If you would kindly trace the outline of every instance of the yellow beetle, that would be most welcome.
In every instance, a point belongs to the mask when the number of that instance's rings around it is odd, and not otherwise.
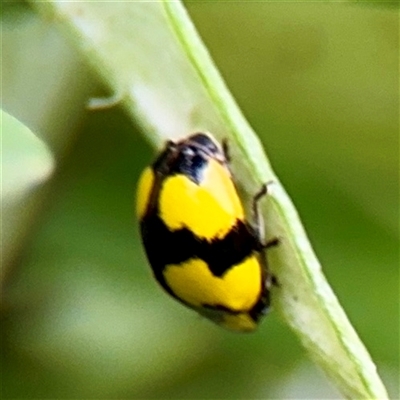
[[[164,149],[151,166],[145,169],[139,181],[137,199],[137,210],[144,247],[155,278],[167,292],[182,303],[227,329],[238,331],[254,331],[261,317],[268,311],[270,303],[269,290],[272,282],[263,250],[278,243],[276,239],[263,244],[261,218],[258,208],[258,202],[267,192],[266,184],[253,200],[254,228],[247,220],[228,165],[227,147],[222,147],[209,133],[196,133],[178,142],[168,141]]]

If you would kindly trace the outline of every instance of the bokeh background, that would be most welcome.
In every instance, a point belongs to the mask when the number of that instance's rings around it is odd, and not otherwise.
[[[119,108],[98,112],[86,112],[83,106],[89,97],[103,92],[100,84],[65,38],[52,24],[42,22],[24,3],[3,3],[2,73],[3,107],[44,138],[57,159],[56,173],[40,194],[40,201],[25,223],[12,258],[2,266],[7,272],[2,295],[2,398],[183,398],[187,399],[340,398],[339,394],[308,359],[293,333],[272,313],[253,335],[227,333],[174,302],[155,285],[143,254],[133,210],[136,182],[142,169],[154,155],[143,135]],[[188,11],[245,115],[262,140],[274,168],[295,203],[327,277],[339,299],[372,356],[393,400],[398,398],[399,352],[399,18],[396,3],[301,3],[187,2]]]

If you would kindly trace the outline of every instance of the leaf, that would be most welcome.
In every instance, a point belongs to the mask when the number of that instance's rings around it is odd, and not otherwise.
[[[158,2],[129,3],[125,2],[32,2],[38,11],[59,21],[91,64],[110,87],[112,100],[121,97],[121,103],[132,117],[140,124],[150,141],[157,147],[167,138],[174,139],[199,130],[211,131],[219,138],[227,137],[231,145],[234,172],[247,194],[251,195],[265,182],[274,181],[268,203],[263,209],[269,235],[281,237],[281,245],[269,253],[271,267],[280,285],[273,289],[273,303],[276,310],[297,335],[313,360],[320,366],[346,398],[387,398],[386,391],[376,371],[375,366],[327,282],[292,203],[271,168],[258,139],[241,113],[225,85],[181,4],[165,0]]]
[[[1,274],[1,279],[5,276],[6,268],[20,240],[24,235],[33,210],[33,206],[37,199],[38,190],[51,174],[54,167],[53,157],[44,143],[19,121],[5,112],[1,110],[1,123],[2,129],[1,133],[2,149],[2,189],[1,193],[2,209],[2,242],[3,266]]]

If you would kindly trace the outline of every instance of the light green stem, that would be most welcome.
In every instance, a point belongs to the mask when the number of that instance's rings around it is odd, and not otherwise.
[[[159,146],[166,138],[174,139],[198,130],[212,131],[218,138],[227,137],[233,150],[233,171],[247,194],[255,193],[262,182],[275,181],[271,194],[263,209],[268,232],[281,238],[281,245],[270,254],[271,269],[281,285],[273,290],[273,304],[275,309],[296,333],[311,357],[323,370],[345,397],[355,399],[386,399],[387,394],[368,353],[345,314],[323,274],[293,205],[273,172],[257,137],[243,116],[220,76],[181,3],[165,0],[157,2],[52,2],[31,2],[41,14],[53,17],[63,27],[90,63],[110,87],[113,95],[121,94],[121,103],[132,117],[141,125],[150,141]]]

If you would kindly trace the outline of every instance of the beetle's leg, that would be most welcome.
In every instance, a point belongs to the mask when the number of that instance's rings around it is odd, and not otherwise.
[[[252,208],[253,218],[257,235],[262,246],[265,249],[276,246],[279,242],[279,238],[274,238],[265,243],[265,232],[264,223],[260,207],[260,202],[268,193],[268,185],[272,184],[270,182],[263,184],[259,192],[257,192],[253,198]]]
[[[229,148],[228,139],[224,138],[222,141],[222,148],[224,156],[228,164],[232,161],[231,160]]]
[[[263,219],[262,214],[260,208],[260,202],[262,198],[266,196],[268,192],[267,188],[267,184],[263,184],[260,190],[254,195],[252,205],[253,221],[256,231],[257,236],[262,247],[264,247],[265,239],[265,231]]]
[[[260,202],[268,193],[268,187],[269,183],[264,183],[259,192],[257,192],[253,198],[252,208],[253,216],[253,220],[255,225],[255,229],[258,240],[261,247],[264,250],[277,246],[279,243],[279,239],[276,237],[271,239],[266,242],[265,239],[265,230],[264,223],[260,207]],[[266,256],[262,255],[265,270],[266,274],[266,287],[270,287],[273,285],[278,285],[276,278],[270,273]]]

